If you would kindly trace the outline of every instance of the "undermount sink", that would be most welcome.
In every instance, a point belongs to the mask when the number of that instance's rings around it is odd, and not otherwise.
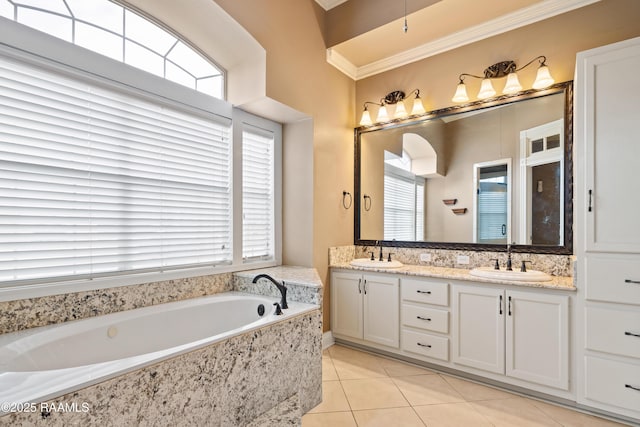
[[[381,260],[372,260],[368,258],[361,258],[359,259],[354,259],[349,263],[353,266],[367,268],[387,269],[392,268],[398,268],[403,266],[403,264],[396,260],[386,261],[388,260],[379,261]]]
[[[497,270],[492,267],[481,267],[470,270],[470,275],[490,279],[513,281],[542,282],[552,280],[551,276],[543,272],[535,270],[528,270],[525,272],[519,271],[519,269],[511,271],[505,270]]]

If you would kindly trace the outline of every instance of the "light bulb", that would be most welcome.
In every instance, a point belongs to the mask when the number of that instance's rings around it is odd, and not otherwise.
[[[426,112],[421,99],[418,95],[414,100],[413,106],[411,114],[414,115],[423,114]]]
[[[372,124],[371,117],[369,112],[366,107],[365,107],[364,111],[363,111],[361,119],[359,124],[362,126],[368,126]]]
[[[384,122],[389,120],[389,118],[386,107],[383,103],[380,108],[377,115],[376,122]]]
[[[469,97],[468,97],[466,89],[466,85],[462,82],[460,82],[457,86],[456,92],[455,93],[452,99],[453,102],[465,102],[469,101]]]
[[[504,94],[514,94],[522,90],[522,86],[519,82],[517,74],[514,72],[512,72],[507,75],[507,80],[504,88],[502,92]]]
[[[542,89],[552,85],[554,82],[554,80],[550,74],[549,69],[546,65],[541,65],[538,69],[537,73],[536,78],[532,86],[535,89]]]
[[[399,101],[396,105],[395,113],[394,114],[394,118],[402,118],[407,117],[407,112],[403,101]]]
[[[489,78],[486,78],[482,80],[481,87],[477,97],[480,99],[484,99],[489,98],[495,95],[496,93]]]

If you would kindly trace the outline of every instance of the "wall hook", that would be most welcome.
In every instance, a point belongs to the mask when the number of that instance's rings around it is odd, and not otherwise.
[[[346,191],[343,191],[343,197],[342,202],[343,206],[345,209],[349,209],[352,205],[353,199],[350,193]],[[347,202],[347,195],[348,196],[348,204]]]

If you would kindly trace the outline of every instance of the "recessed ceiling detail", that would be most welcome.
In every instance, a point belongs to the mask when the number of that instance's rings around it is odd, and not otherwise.
[[[326,10],[329,10],[347,1],[348,0],[316,0],[317,3]]]
[[[402,30],[404,18],[389,23],[327,49],[327,61],[354,80],[362,79],[475,42],[598,2],[599,0],[511,0],[507,3],[503,0],[443,0],[407,16],[412,29],[405,35]],[[464,17],[459,17],[459,10],[465,10]],[[338,0],[315,0],[329,2]]]

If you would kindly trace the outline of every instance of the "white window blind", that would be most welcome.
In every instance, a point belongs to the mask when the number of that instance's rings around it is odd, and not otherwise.
[[[243,261],[274,259],[274,254],[274,141],[274,136],[272,132],[264,130],[245,124],[243,128],[242,144],[243,208]]]
[[[384,189],[384,240],[395,240],[412,241],[424,236],[424,183],[416,176],[405,172],[388,164],[385,164]]]
[[[128,94],[0,56],[0,279],[0,283],[28,280],[94,277],[141,271],[155,271],[201,265],[223,264],[231,262],[230,120],[212,115],[198,115],[145,101]]]

